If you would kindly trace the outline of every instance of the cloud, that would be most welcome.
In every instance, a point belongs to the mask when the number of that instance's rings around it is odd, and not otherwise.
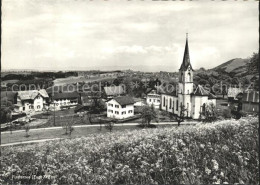
[[[185,40],[185,33],[189,31],[189,42],[191,61],[195,68],[211,68],[233,58],[249,56],[259,48],[258,41],[258,9],[257,2],[216,2],[212,1],[208,2],[202,1],[198,2],[190,1],[155,1],[151,2],[141,1],[78,1],[68,0],[64,1],[54,0],[37,1],[27,0],[21,0],[17,2],[12,0],[3,0],[2,33],[2,69],[18,67],[27,68],[38,68],[43,67],[57,70],[69,65],[71,70],[80,66],[81,69],[87,69],[91,66],[109,66],[110,69],[116,66],[128,65],[137,66],[141,64],[146,65],[161,66],[170,71],[177,71],[183,56]],[[171,68],[165,66],[172,66]]]

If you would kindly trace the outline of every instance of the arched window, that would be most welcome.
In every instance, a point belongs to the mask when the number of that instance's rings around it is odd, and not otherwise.
[[[189,71],[188,76],[188,81],[191,82],[191,73]]]
[[[205,102],[202,106],[202,114],[205,115],[206,110],[206,106]]]

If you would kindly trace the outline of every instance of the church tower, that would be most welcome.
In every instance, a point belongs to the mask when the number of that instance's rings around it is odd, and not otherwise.
[[[179,84],[178,97],[180,109],[181,111],[181,106],[184,106],[185,109],[187,109],[187,111],[185,114],[185,116],[190,117],[191,109],[191,94],[193,91],[193,69],[190,62],[189,50],[188,43],[188,34],[186,34],[186,41],[183,59],[181,66],[179,70]],[[179,113],[180,115],[180,110]]]

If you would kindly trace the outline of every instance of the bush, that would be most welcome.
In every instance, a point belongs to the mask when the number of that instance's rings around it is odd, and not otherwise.
[[[259,149],[258,130],[258,119],[254,118],[243,119],[224,121],[206,124],[199,124],[195,126],[177,127],[154,129],[146,129],[131,131],[117,132],[106,134],[91,135],[84,138],[68,139],[60,141],[54,141],[32,145],[9,147],[2,147],[0,183],[9,184],[111,184],[212,184],[217,183],[221,184],[225,183],[232,184],[236,183],[243,184],[259,184],[259,160],[258,153]],[[28,174],[37,177],[42,176],[42,178],[22,179],[14,178],[28,176]],[[50,175],[51,179],[44,175]]]
[[[224,119],[228,119],[232,118],[232,114],[230,109],[224,109],[222,113],[222,117],[226,118]]]

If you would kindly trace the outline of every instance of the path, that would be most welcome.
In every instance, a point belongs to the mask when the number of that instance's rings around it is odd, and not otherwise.
[[[48,127],[44,128],[30,129],[30,132],[34,131],[45,130],[62,129],[62,127],[60,126],[56,127]],[[117,124],[113,125],[115,126],[136,126],[140,124],[141,123],[119,123]],[[95,127],[100,127],[99,123],[94,125],[76,125],[72,127],[77,128]],[[151,124],[160,125],[178,125],[178,123],[176,122],[161,122],[159,123],[153,123]],[[192,121],[194,122],[181,122],[181,125],[194,125],[199,122]],[[25,132],[25,130],[15,130],[17,131],[12,131],[12,133],[23,132]],[[8,134],[11,132],[9,131],[3,131],[5,132],[1,132],[1,134]]]
[[[24,141],[17,142],[13,143],[1,144],[1,147],[6,146],[10,146],[24,144],[38,143],[42,142],[56,140],[61,139],[63,138],[54,138],[50,139],[42,139],[38,140]]]

